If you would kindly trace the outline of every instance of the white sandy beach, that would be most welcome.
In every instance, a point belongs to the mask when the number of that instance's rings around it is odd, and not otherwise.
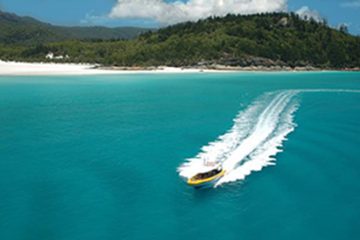
[[[197,69],[186,69],[170,67],[163,67],[153,70],[108,70],[95,68],[94,69],[95,65],[85,64],[66,64],[44,63],[34,63],[12,62],[6,62],[0,60],[0,76],[38,76],[45,75],[43,76],[52,75],[91,75],[114,74],[121,74],[144,73],[187,73],[200,72],[203,70]],[[216,72],[218,71],[212,70],[204,70],[207,71]]]
[[[265,73],[273,72],[277,73],[282,72],[320,72],[337,71],[335,70],[323,70],[310,67],[297,67],[294,69],[288,67],[284,68],[278,67],[272,67],[268,68],[259,66],[260,67],[236,67],[218,66],[218,69],[182,68],[164,66],[155,68],[155,67],[147,69],[138,68],[114,67],[97,67],[96,65],[88,64],[71,64],[49,63],[34,63],[0,61],[0,76],[39,76],[84,75],[105,75],[128,74],[168,74],[172,73],[176,74],[183,73],[197,73],[204,72],[208,73],[231,72],[267,72]],[[345,69],[342,71],[360,71],[360,69],[356,68],[354,69]]]

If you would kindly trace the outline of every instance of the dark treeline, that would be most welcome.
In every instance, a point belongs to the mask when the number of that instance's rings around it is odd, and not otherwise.
[[[39,43],[29,46],[17,44],[4,43],[0,45],[0,58],[7,60],[36,61],[45,61],[45,55],[52,51],[55,55],[70,56],[68,58],[58,61],[98,63],[103,65],[126,66],[156,66],[160,65],[177,66],[192,66],[202,64],[218,64],[238,66],[261,65],[308,66],[327,68],[360,67],[360,37],[353,36],[347,33],[346,29],[338,30],[328,27],[326,23],[319,23],[312,20],[303,20],[293,13],[272,13],[243,16],[239,15],[228,15],[224,17],[213,17],[195,22],[187,22],[167,27],[154,32],[147,32],[132,40],[97,40],[89,41],[71,40],[59,42]]]
[[[79,40],[100,39],[105,40],[118,39],[132,39],[149,30],[144,28],[128,27],[109,28],[97,26],[85,27],[72,27],[56,26],[42,22],[30,17],[22,17],[11,13],[0,11],[0,43],[6,44],[31,45],[42,44],[52,42],[56,42],[75,39]]]

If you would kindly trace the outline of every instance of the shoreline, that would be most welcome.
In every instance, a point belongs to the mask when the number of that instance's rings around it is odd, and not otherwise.
[[[326,72],[330,71],[359,72],[360,68],[348,69],[323,69],[311,67],[296,67],[294,68],[277,66],[271,67],[256,66],[246,67],[235,67],[218,65],[202,67],[170,67],[166,66],[154,67],[106,67],[93,64],[53,63],[38,63],[16,62],[6,62],[0,60],[0,76],[50,76],[93,75],[106,75],[129,74],[151,74],[188,73],[225,73],[248,72]]]
[[[166,67],[168,66],[160,67],[104,67],[94,64],[89,64],[85,63],[81,64],[69,63],[36,63],[1,61],[0,59],[0,76],[52,76],[91,75],[107,75],[130,74],[146,74],[153,73],[155,74],[160,73],[164,74],[171,73],[189,73],[212,72],[226,72],[221,70],[205,70],[197,68],[186,68]]]

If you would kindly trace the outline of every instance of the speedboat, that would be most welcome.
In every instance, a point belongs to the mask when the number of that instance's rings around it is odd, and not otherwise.
[[[225,174],[225,170],[223,170],[220,166],[219,168],[213,169],[209,171],[203,173],[199,173],[189,179],[188,178],[187,184],[196,188],[208,187],[213,185]]]

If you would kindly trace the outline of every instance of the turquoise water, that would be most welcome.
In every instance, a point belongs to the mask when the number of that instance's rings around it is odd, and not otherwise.
[[[64,77],[0,77],[0,239],[223,239],[359,239],[360,235],[360,73],[252,73],[108,76]],[[204,158],[220,158],[229,169],[229,177],[215,188],[195,190],[187,186],[180,176],[186,161],[195,162]],[[186,170],[191,172],[196,166],[189,164]]]

